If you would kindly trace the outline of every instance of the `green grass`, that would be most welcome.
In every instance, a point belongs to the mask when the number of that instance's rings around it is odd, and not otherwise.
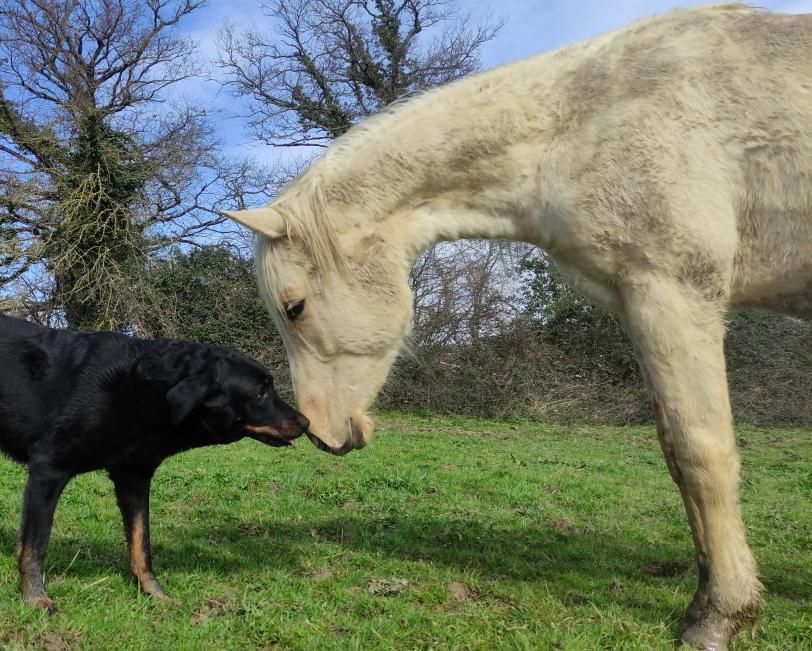
[[[558,427],[523,421],[505,422],[386,415],[374,445],[341,459],[322,454],[303,440],[292,450],[275,450],[251,441],[190,452],[167,461],[158,472],[151,492],[155,573],[176,602],[159,604],[139,594],[129,578],[123,536],[110,482],[98,472],[78,478],[68,486],[58,509],[47,562],[46,586],[61,612],[51,618],[22,604],[13,556],[25,471],[0,460],[0,648],[195,649],[371,649],[382,648],[527,649],[672,648],[677,622],[693,591],[695,581],[689,532],[677,490],[668,476],[652,428]],[[812,433],[807,429],[740,429],[744,475],[742,498],[749,537],[768,591],[755,645],[743,634],[735,649],[812,649]]]

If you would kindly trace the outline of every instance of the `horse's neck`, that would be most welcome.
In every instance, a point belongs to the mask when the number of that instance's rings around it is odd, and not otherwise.
[[[491,101],[472,107],[459,89],[451,88],[446,95],[422,99],[427,106],[408,107],[380,123],[373,123],[360,137],[342,143],[340,152],[327,165],[334,170],[328,193],[344,205],[348,227],[377,230],[402,242],[405,250],[415,255],[436,242],[463,239],[525,239],[521,220],[526,218],[514,207],[523,189],[511,173],[517,164],[508,159],[509,144],[521,137],[515,124],[508,123]],[[502,151],[501,158],[493,154],[495,150]],[[504,170],[504,174],[495,173],[496,168]]]
[[[399,224],[403,235],[402,242],[406,251],[415,256],[421,251],[440,241],[452,241],[462,239],[493,239],[519,240],[524,238],[515,216],[510,213],[503,215],[488,213],[486,205],[477,205],[476,201],[466,202],[455,202],[444,197],[440,197],[434,201],[430,200],[413,209],[394,215],[384,227],[387,231],[393,223]]]

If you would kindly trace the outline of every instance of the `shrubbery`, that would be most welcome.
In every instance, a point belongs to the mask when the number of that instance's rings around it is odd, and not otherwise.
[[[632,349],[626,340],[604,340],[587,330],[576,331],[567,338],[535,329],[524,323],[514,323],[509,332],[479,341],[476,345],[447,348],[426,347],[413,350],[400,359],[378,403],[382,407],[392,409],[423,409],[446,414],[455,413],[494,417],[535,416],[546,420],[596,422],[621,424],[651,422],[652,415],[639,371],[630,371],[624,362]],[[726,348],[731,396],[736,421],[760,424],[807,424],[812,422],[812,325],[768,313],[746,312],[730,318]]]
[[[582,301],[557,281],[558,285],[538,284],[533,292],[549,292],[553,298],[543,305],[525,298],[525,314],[505,325],[497,335],[483,336],[471,344],[407,346],[377,403],[379,408],[429,411],[494,417],[535,416],[548,420],[623,423],[648,422],[653,418],[629,342],[615,317]],[[235,347],[271,366],[281,393],[291,395],[287,363],[282,343],[258,295],[251,263],[223,248],[209,247],[186,254],[177,252],[154,265],[149,274],[155,335],[178,337]],[[770,313],[748,312],[730,316],[727,344],[730,383],[735,415],[741,421],[763,424],[811,423],[812,419],[812,325]]]

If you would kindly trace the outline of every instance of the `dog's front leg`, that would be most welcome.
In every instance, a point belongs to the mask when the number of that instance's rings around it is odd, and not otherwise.
[[[110,477],[114,483],[118,504],[122,515],[129,552],[131,569],[143,592],[157,598],[164,598],[166,595],[153,573],[152,567],[149,522],[149,493],[151,481],[155,468],[128,466],[110,469]]]
[[[45,592],[42,574],[42,564],[48,544],[55,510],[60,494],[72,476],[45,467],[30,466],[28,481],[25,489],[20,537],[17,553],[18,568],[21,576],[23,597],[29,604],[44,608],[50,613],[54,613],[56,608]]]

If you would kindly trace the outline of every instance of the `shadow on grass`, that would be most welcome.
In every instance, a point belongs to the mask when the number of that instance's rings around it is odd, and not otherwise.
[[[166,571],[193,572],[203,569],[223,575],[236,574],[250,568],[279,569],[292,573],[309,571],[303,559],[313,560],[325,543],[372,555],[409,562],[427,563],[487,578],[526,582],[546,582],[551,593],[586,601],[590,592],[626,581],[641,581],[655,586],[680,585],[692,591],[695,579],[692,550],[676,544],[652,545],[633,533],[622,540],[582,529],[560,530],[551,526],[501,527],[478,520],[447,517],[402,516],[382,518],[356,516],[291,523],[238,523],[230,512],[213,508],[208,519],[213,526],[176,525],[173,536],[153,537],[153,555],[157,576]],[[113,568],[129,577],[122,531],[118,541],[55,536],[48,550],[48,565],[53,572],[93,579]],[[763,577],[769,592],[794,600],[811,598],[812,570],[787,563],[762,564]],[[7,553],[13,553],[18,532],[0,526],[0,547]],[[628,592],[617,599],[633,606],[634,598]],[[76,551],[81,549],[80,560],[75,560]]]

